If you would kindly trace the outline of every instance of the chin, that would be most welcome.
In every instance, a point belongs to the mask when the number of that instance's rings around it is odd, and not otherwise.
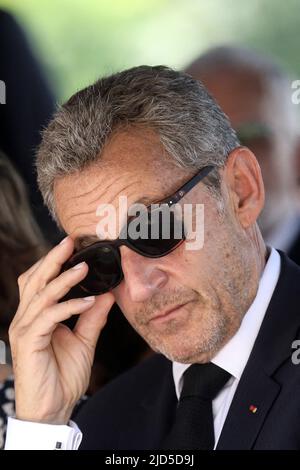
[[[228,337],[229,323],[224,315],[207,315],[195,317],[191,315],[188,320],[187,318],[174,319],[156,328],[140,330],[140,333],[154,351],[160,353],[170,360],[185,364],[196,363],[205,363],[210,361],[222,347]]]
[[[215,350],[207,350],[205,346],[201,341],[196,343],[192,345],[190,341],[186,346],[178,337],[177,340],[174,344],[167,342],[162,341],[158,344],[154,344],[150,345],[154,351],[163,355],[168,359],[173,362],[178,362],[183,364],[200,363],[205,363],[210,361],[214,356],[216,352]]]

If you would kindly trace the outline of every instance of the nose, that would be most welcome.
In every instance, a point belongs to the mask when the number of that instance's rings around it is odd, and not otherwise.
[[[157,259],[149,258],[143,256],[136,253],[127,247],[123,246],[120,248],[121,254],[121,261],[124,277],[124,281],[127,294],[132,302],[141,302],[146,301],[151,298],[154,294],[166,284],[168,280],[168,274],[157,266]]]

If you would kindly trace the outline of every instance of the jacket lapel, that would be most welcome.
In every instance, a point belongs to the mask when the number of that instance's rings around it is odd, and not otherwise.
[[[281,252],[281,273],[279,279],[251,354],[235,394],[221,433],[217,449],[250,449],[254,447],[257,438],[267,416],[280,392],[280,386],[273,378],[277,369],[290,357],[292,352],[291,345],[297,334],[299,326],[299,293],[300,269]]]
[[[256,439],[267,415],[270,410],[280,391],[280,386],[264,373],[261,369],[255,370],[251,367],[252,370],[247,373],[247,379],[240,383],[236,392],[221,434],[217,447],[218,450],[227,449],[225,450],[238,449],[252,449]]]

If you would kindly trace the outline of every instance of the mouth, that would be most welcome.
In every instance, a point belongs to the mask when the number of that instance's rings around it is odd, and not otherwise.
[[[181,311],[183,307],[184,307],[191,302],[187,302],[183,304],[178,304],[178,305],[171,308],[158,313],[158,314],[153,317],[150,321],[152,323],[162,323],[176,317]]]

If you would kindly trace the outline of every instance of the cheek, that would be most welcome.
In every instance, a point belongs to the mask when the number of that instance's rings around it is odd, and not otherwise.
[[[171,277],[175,280],[176,284],[190,288],[191,288],[197,291],[201,288],[201,281],[203,281],[205,271],[202,267],[206,265],[205,259],[204,248],[197,250],[193,250],[187,249],[186,242],[184,242],[178,249],[176,253],[173,258],[172,269],[173,276]]]
[[[235,246],[233,228],[227,227],[227,223],[221,223],[218,218],[218,215],[211,220],[206,219],[204,242],[203,248],[198,251],[193,253],[189,262],[193,264],[193,270],[198,283],[198,287],[199,291],[204,290],[212,290],[216,292],[223,288],[222,287],[225,273],[227,270],[226,266],[231,264],[231,260],[230,260],[233,247]]]
[[[129,323],[133,324],[134,322],[135,313],[139,305],[138,305],[131,301],[126,288],[124,280],[123,280],[116,288],[112,290],[112,293],[115,299],[115,301],[121,310],[125,317],[129,322]]]
[[[121,284],[120,284],[115,288],[112,291],[112,293],[115,299],[115,301],[118,305],[122,311],[123,311],[125,304],[126,299],[125,292],[124,280],[122,280]]]

